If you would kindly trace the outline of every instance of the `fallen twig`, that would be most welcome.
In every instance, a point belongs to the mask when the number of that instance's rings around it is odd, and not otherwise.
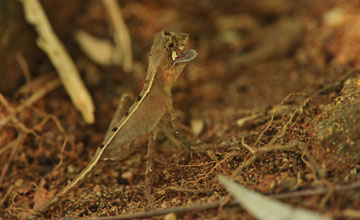
[[[170,190],[180,192],[199,193],[208,193],[212,191],[213,190],[207,189],[194,189],[179,187],[174,186],[171,186],[167,187],[161,190]]]
[[[263,147],[258,149],[254,149],[259,142],[265,133],[271,126],[277,111],[282,105],[284,105],[289,98],[296,95],[306,96],[308,97],[309,95],[302,93],[291,93],[277,106],[275,108],[269,122],[266,126],[262,131],[254,143],[251,148],[244,140],[244,137],[241,142],[243,146],[254,155],[248,160],[241,165],[233,172],[232,176],[236,176],[240,173],[242,169],[250,165],[257,159],[259,154],[275,150],[288,150],[297,145],[302,144],[302,143],[298,141],[294,141],[290,143],[283,145],[279,145],[275,144],[278,140],[284,136],[291,122],[292,122],[296,115],[303,112],[303,108],[310,100],[310,98],[307,98],[302,105],[298,108],[291,114],[289,119],[279,132],[271,139],[269,143],[268,143]]]
[[[201,211],[213,208],[217,208],[222,203],[220,202],[213,202],[215,203],[210,203],[194,205],[190,206],[184,206],[169,208],[158,210],[148,211],[122,215],[118,216],[107,217],[91,218],[66,217],[61,219],[62,220],[74,220],[78,219],[95,220],[123,220],[139,218],[148,218],[156,216],[164,215],[170,213],[180,214],[182,213],[194,211]]]
[[[75,220],[79,219],[88,220],[124,220],[138,218],[147,218],[164,215],[171,213],[180,214],[188,212],[197,211],[203,211],[208,209],[217,208],[224,203],[222,201],[217,201],[219,202],[214,202],[202,204],[198,204],[189,206],[184,206],[168,208],[164,209],[141,212],[130,214],[126,214],[117,216],[105,217],[84,218],[74,217],[65,217],[60,220]],[[307,196],[314,195],[318,195],[326,193],[327,191],[326,187],[322,187],[317,189],[305,190],[295,192],[283,193],[275,195],[269,195],[269,198],[282,199]],[[338,192],[352,189],[360,187],[360,180],[355,182],[347,185],[339,185],[334,187],[334,192]],[[238,204],[233,200],[226,204],[233,205]]]
[[[8,169],[20,146],[22,146],[22,142],[23,142],[26,136],[26,134],[20,133],[17,138],[9,143],[9,144],[12,149],[12,150],[9,157],[5,160],[6,162],[3,166],[2,164],[2,168],[0,176],[0,186],[2,183],[2,181]]]
[[[51,91],[58,87],[60,85],[60,81],[58,79],[54,79],[48,81],[44,84],[38,89],[28,98],[16,108],[16,113],[21,112],[30,106],[35,102],[47,94]]]
[[[16,55],[16,59],[23,74],[27,85],[31,84],[31,75],[28,64],[25,59],[22,53],[20,52],[19,51]],[[26,96],[28,94],[29,90],[27,90],[26,92]]]
[[[325,194],[327,192],[327,188],[325,187],[321,187],[321,188],[305,190],[298,191],[286,193],[283,193],[275,195],[271,195],[272,198],[281,199],[291,198],[298,197],[308,196],[313,195]],[[338,192],[352,189],[360,187],[360,181],[355,181],[355,182],[345,185],[337,185],[333,187],[333,192]]]
[[[4,126],[5,125],[11,120],[13,124],[14,127],[16,127],[20,130],[24,131],[26,133],[30,133],[37,137],[41,137],[32,129],[27,128],[22,122],[17,119],[16,114],[16,108],[15,110],[1,93],[0,94],[0,104],[1,104],[5,107],[6,111],[10,114],[5,118],[0,120],[0,126]]]
[[[132,52],[131,45],[131,40],[129,32],[125,23],[122,16],[120,8],[115,0],[103,0],[103,3],[109,15],[112,24],[114,28],[115,51],[113,59],[115,60],[119,60],[122,65],[125,72],[130,72],[133,68]]]
[[[237,155],[237,151],[233,151],[229,153],[221,160],[222,161],[216,162],[216,163],[205,176],[201,177],[196,180],[192,181],[189,181],[188,184],[195,183],[197,183],[202,180],[207,178],[210,174],[214,172],[217,167],[221,166],[221,164]]]
[[[94,116],[94,110],[95,108],[91,97],[82,81],[79,73],[74,63],[65,48],[55,34],[52,29],[41,5],[38,0],[18,0],[23,4],[26,20],[34,26],[39,35],[37,42],[38,46],[44,50],[57,70],[61,80],[74,105],[82,114],[87,123],[93,123],[95,119]]]

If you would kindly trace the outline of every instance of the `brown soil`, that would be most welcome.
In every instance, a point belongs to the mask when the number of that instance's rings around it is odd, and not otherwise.
[[[271,195],[326,187],[326,193],[300,196],[290,196],[282,201],[295,206],[313,210],[338,219],[352,219],[360,216],[360,192],[355,187],[345,190],[341,187],[360,180],[360,81],[358,72],[360,55],[360,10],[358,1],[313,0],[293,1],[280,0],[240,1],[121,1],[121,7],[132,38],[135,68],[133,73],[124,73],[120,67],[102,67],[91,62],[79,48],[73,37],[74,31],[81,28],[96,36],[111,39],[112,31],[108,24],[108,19],[100,0],[87,1],[74,0],[66,3],[59,1],[43,1],[44,7],[55,30],[76,63],[94,100],[96,108],[96,123],[88,126],[73,105],[57,78],[56,72],[48,58],[36,45],[36,32],[24,20],[22,8],[18,1],[5,1],[0,4],[0,79],[0,212],[3,219],[18,219],[26,216],[66,185],[88,163],[102,139],[122,94],[127,92],[136,95],[140,90],[145,79],[149,50],[155,33],[163,29],[189,33],[191,46],[200,54],[186,69],[173,89],[174,102],[185,134],[194,143],[192,157],[186,149],[180,148],[171,140],[172,132],[168,115],[158,130],[153,170],[155,200],[151,201],[144,193],[148,187],[145,183],[146,147],[126,160],[113,164],[100,164],[94,174],[42,215],[36,215],[41,219],[56,219],[67,216],[85,217],[114,215],[220,201],[229,194],[215,179],[218,174],[227,175],[246,187],[267,195]],[[178,219],[252,219],[251,215],[237,205],[178,214]],[[46,94],[31,102],[30,98],[40,90]]]

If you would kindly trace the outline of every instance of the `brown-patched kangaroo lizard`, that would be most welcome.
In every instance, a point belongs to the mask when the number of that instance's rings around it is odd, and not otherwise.
[[[71,189],[82,181],[93,169],[101,159],[123,160],[143,145],[148,140],[151,133],[168,110],[170,114],[176,134],[178,133],[175,122],[176,118],[173,106],[171,94],[171,88],[187,64],[197,56],[197,52],[192,49],[184,51],[185,44],[188,42],[189,35],[185,33],[178,33],[162,31],[156,34],[149,57],[149,64],[145,83],[143,88],[136,100],[131,106],[124,116],[120,120],[112,122],[106,134],[103,142],[98,148],[95,154],[87,166],[65,187],[47,203],[37,211],[44,212],[53,204],[68,193]]]

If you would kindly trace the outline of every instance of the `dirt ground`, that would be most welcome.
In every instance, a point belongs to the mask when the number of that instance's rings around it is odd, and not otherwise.
[[[198,57],[188,65],[173,89],[174,104],[184,133],[193,144],[192,156],[185,148],[177,147],[167,114],[158,129],[152,177],[154,182],[154,201],[145,196],[146,147],[124,161],[99,164],[93,175],[44,213],[35,215],[39,219],[57,219],[68,216],[82,217],[109,216],[222,201],[228,194],[215,178],[219,174],[226,175],[249,189],[268,195],[299,192],[298,196],[291,193],[281,201],[297,207],[313,210],[335,219],[360,219],[360,107],[360,43],[360,2],[356,0],[347,1],[317,0],[288,1],[284,0],[172,1],[118,1],[131,36],[135,70],[127,74],[118,66],[105,67],[92,62],[79,47],[74,38],[75,30],[82,29],[96,36],[111,40],[113,32],[101,1],[41,1],[55,31],[75,62],[95,104],[95,124],[88,125],[75,108],[60,82],[57,73],[46,54],[36,46],[36,31],[25,21],[20,1],[1,1],[0,6],[0,168],[0,207],[1,219],[17,219],[25,217],[59,191],[86,166],[102,140],[122,95],[126,93],[138,94],[144,83],[150,48],[155,34],[161,30],[190,33],[190,47],[198,51]],[[186,211],[176,215],[178,219],[255,219],[239,206],[228,206],[224,202],[223,206],[205,210]],[[327,189],[320,194],[312,191],[321,188]],[[164,219],[162,215],[153,219]],[[306,189],[314,193],[306,194]]]

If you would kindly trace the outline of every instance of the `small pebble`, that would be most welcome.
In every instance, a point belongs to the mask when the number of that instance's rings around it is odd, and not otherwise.
[[[132,183],[134,176],[135,175],[131,172],[129,171],[125,171],[127,172],[122,173],[121,178],[125,179],[126,180],[130,183]]]
[[[177,217],[174,213],[171,213],[167,214],[164,218],[164,220],[176,220],[177,218]]]
[[[194,119],[192,120],[191,121],[191,129],[194,136],[196,137],[201,134],[204,128],[204,121],[199,119]]]

